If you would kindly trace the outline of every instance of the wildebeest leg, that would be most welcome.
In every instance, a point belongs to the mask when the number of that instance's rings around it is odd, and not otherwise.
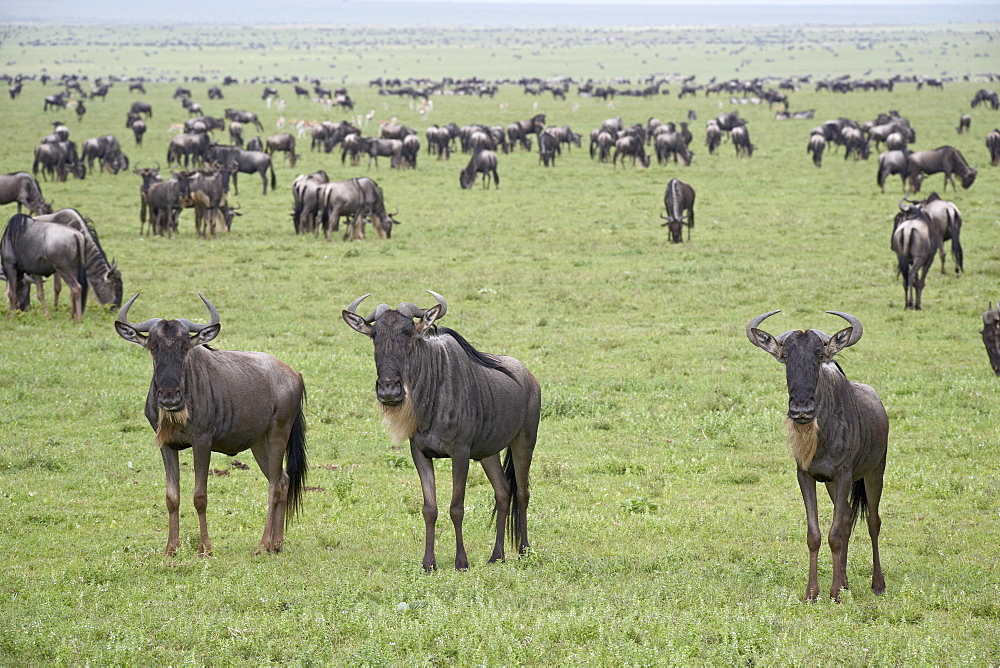
[[[464,504],[470,460],[468,452],[452,454],[452,498],[450,506],[450,516],[454,526],[456,541],[456,548],[455,569],[460,570],[467,570],[469,566],[463,535]]]
[[[259,554],[263,551],[278,553],[282,547],[289,483],[289,479],[283,468],[283,462],[290,425],[283,429],[274,429],[268,439],[255,445],[250,450],[268,481],[268,505],[266,522],[261,540],[255,554]]]
[[[840,591],[849,588],[846,565],[849,541],[852,528],[852,516],[849,495],[852,485],[851,475],[845,473],[826,485],[829,494],[834,505],[834,515],[828,540],[832,555],[833,567],[833,579],[830,592],[830,598],[839,601]]]
[[[35,283],[36,289],[36,295],[43,309],[44,314],[46,318],[50,317],[50,313],[45,302],[43,290],[43,276],[24,274],[24,280],[29,278]]]
[[[821,543],[821,534],[818,522],[818,512],[815,480],[799,468],[797,475],[800,489],[806,509],[807,529],[807,544],[809,551],[809,570],[808,581],[804,601],[815,601],[818,596],[818,554]]]
[[[914,310],[921,310],[921,301],[922,291],[924,287],[926,274],[930,266],[926,266],[921,269],[915,265],[911,269],[911,278],[914,286],[915,294]]]
[[[879,513],[879,506],[883,485],[885,462],[884,458],[878,468],[864,477],[865,491],[868,509],[867,524],[872,546],[873,567],[872,590],[877,596],[883,594],[885,590],[885,583],[883,573],[881,568],[878,541],[881,525],[881,519]]]
[[[212,551],[211,542],[209,538],[207,527],[207,483],[211,454],[211,444],[206,442],[201,444],[195,443],[192,448],[194,461],[195,484],[193,496],[193,503],[199,519],[200,535],[199,556],[210,556]]]
[[[527,509],[530,498],[529,481],[530,466],[537,437],[537,431],[538,415],[528,418],[529,426],[516,437],[509,446],[509,450],[514,472],[514,484],[515,508],[514,528],[517,533],[518,551],[521,555],[526,554],[530,547],[528,539],[527,526]]]
[[[437,569],[434,551],[434,533],[438,510],[436,501],[435,480],[433,460],[427,457],[411,444],[411,454],[420,480],[423,497],[423,504],[422,513],[425,524],[425,550],[423,560],[423,568],[426,573]]]
[[[61,291],[62,287],[62,281],[58,272],[53,276],[53,310],[58,310],[58,303],[59,295]]]
[[[493,488],[495,500],[496,530],[496,538],[493,552],[488,563],[505,560],[504,545],[505,530],[510,511],[510,486],[505,476],[499,453],[481,460],[481,464]]]
[[[168,512],[168,539],[164,554],[168,556],[175,556],[179,543],[179,511],[180,499],[179,476],[179,459],[177,450],[162,445],[161,451],[166,477],[166,504]]]

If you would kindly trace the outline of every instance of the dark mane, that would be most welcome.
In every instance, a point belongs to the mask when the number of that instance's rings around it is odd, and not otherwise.
[[[438,335],[448,335],[454,338],[458,343],[462,349],[474,363],[489,369],[500,371],[512,379],[516,380],[509,369],[508,369],[493,355],[481,352],[476,349],[463,337],[458,332],[446,327],[437,327]]]

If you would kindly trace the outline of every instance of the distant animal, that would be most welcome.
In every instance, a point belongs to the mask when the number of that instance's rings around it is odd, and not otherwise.
[[[932,225],[926,212],[921,207],[914,207],[909,216],[900,220],[897,216],[891,240],[891,247],[897,256],[898,272],[903,282],[906,309],[920,310],[922,293],[925,285],[926,274],[933,264],[935,255],[941,250],[942,241],[936,230]]]
[[[273,135],[268,138],[266,142],[266,152],[272,156],[276,152],[281,152],[285,153],[291,167],[294,168],[298,157],[295,152],[295,137],[289,133],[280,133],[282,134]]]
[[[816,482],[825,483],[834,505],[833,520],[829,535],[833,566],[831,598],[839,600],[841,591],[848,588],[847,557],[851,533],[858,518],[866,516],[872,547],[873,570],[871,588],[879,596],[886,590],[881,566],[878,540],[881,527],[879,508],[883,487],[889,425],[885,409],[875,390],[867,385],[849,381],[834,357],[840,351],[857,343],[863,334],[861,321],[849,314],[835,311],[827,312],[847,320],[850,325],[831,336],[819,330],[790,330],[776,338],[759,328],[763,320],[780,311],[770,311],[751,320],[746,329],[747,339],[785,365],[788,405],[786,424],[789,444],[797,465],[797,478],[806,509],[808,547],[810,556],[808,581],[804,599],[809,602],[818,598],[818,554],[822,540],[819,527]]]
[[[258,150],[244,150],[234,146],[211,145],[206,151],[206,156],[208,160],[215,162],[231,170],[234,194],[238,196],[238,173],[244,173],[249,174],[258,173],[262,179],[263,194],[267,195],[268,185],[267,172],[270,171],[270,184],[272,191],[276,188],[276,179],[271,155]]]
[[[950,182],[953,190],[957,190],[953,176],[958,175],[961,180],[963,189],[968,189],[974,182],[978,172],[970,167],[960,152],[952,146],[943,146],[936,149],[918,151],[908,154],[908,166],[912,193],[918,192],[924,175],[944,172],[944,191]]]
[[[500,180],[497,169],[497,157],[495,151],[484,150],[476,153],[472,156],[469,162],[460,174],[460,185],[462,189],[469,189],[473,187],[477,174],[482,174],[482,184],[485,189],[489,189],[489,178],[491,173],[495,185],[498,189]]]
[[[330,232],[339,229],[339,220],[342,216],[349,218],[344,235],[344,241],[364,239],[364,219],[370,217],[380,238],[390,238],[393,225],[399,223],[392,214],[388,214],[385,208],[382,190],[374,180],[364,177],[341,181],[329,182],[319,186],[317,196],[322,228],[327,241],[331,238]]]
[[[807,153],[811,153],[814,164],[817,167],[821,167],[823,154],[826,146],[826,142],[822,134],[814,133],[810,135],[807,147]]]
[[[0,205],[17,202],[17,212],[21,213],[23,205],[33,215],[52,213],[51,205],[44,200],[40,187],[36,179],[26,172],[17,172],[13,173],[0,175]]]
[[[527,510],[529,499],[529,471],[536,440],[541,407],[540,385],[528,370],[515,358],[479,352],[454,330],[435,325],[447,313],[447,303],[439,294],[431,292],[437,303],[426,310],[404,301],[394,310],[383,304],[366,317],[355,311],[366,295],[353,301],[341,314],[348,326],[373,340],[377,375],[376,392],[386,424],[395,442],[409,440],[411,454],[421,483],[425,529],[424,571],[436,570],[434,542],[437,510],[433,464],[434,458],[451,458],[453,489],[449,511],[456,533],[455,569],[464,570],[470,567],[463,537],[465,494],[470,460],[480,461],[495,494],[496,537],[490,563],[504,559],[505,526],[521,555],[528,551]],[[503,464],[499,454],[506,449]]]
[[[991,366],[996,375],[1000,376],[1000,299],[995,309],[991,303],[988,307],[987,311],[982,314],[983,328],[981,332],[982,337]]]
[[[971,116],[968,114],[962,114],[960,117],[959,124],[956,129],[958,134],[962,134],[966,132],[970,131],[971,125]]]
[[[667,226],[671,234],[671,242],[676,243],[681,243],[683,239],[683,227],[688,227],[688,241],[690,241],[690,232],[694,225],[694,207],[696,195],[694,188],[690,185],[672,177],[665,190],[664,203],[667,214],[659,216],[666,221],[660,226]]]
[[[991,164],[994,166],[1000,165],[1000,129],[995,129],[986,136],[986,146],[990,154]]]
[[[256,113],[247,111],[232,109],[225,109],[225,115],[226,119],[244,124],[254,124],[258,131],[263,132],[264,128],[260,122]]]
[[[208,556],[213,551],[207,528],[207,483],[211,454],[217,452],[232,456],[249,448],[268,481],[267,519],[257,553],[281,551],[285,529],[300,508],[307,470],[305,404],[306,392],[301,374],[268,353],[213,350],[205,346],[220,333],[220,316],[214,305],[201,296],[211,316],[209,324],[197,324],[185,319],[173,320],[154,318],[138,323],[128,322],[128,311],[138,296],[138,292],[120,309],[114,327],[121,338],[149,350],[153,360],[153,376],[145,403],[145,415],[155,434],[166,472],[166,502],[169,519],[165,556],[175,555],[179,547],[179,511],[180,499],[178,451],[192,447],[195,479],[193,498],[200,525],[199,555]]]
[[[989,91],[981,88],[974,96],[971,102],[971,107],[975,108],[981,103],[989,103],[993,109],[1000,109],[1000,95],[995,91]]]
[[[954,203],[940,198],[935,191],[927,198],[921,201],[908,200],[904,197],[898,204],[900,210],[893,224],[897,225],[905,220],[922,214],[933,231],[942,242],[938,250],[941,260],[941,273],[945,274],[945,258],[946,254],[943,242],[951,240],[956,275],[964,270],[963,261],[963,251],[960,241],[960,235],[962,224],[962,217],[958,208]]]
[[[140,101],[132,102],[129,113],[138,115],[142,114],[148,118],[152,117],[152,108],[150,103]]]
[[[730,137],[734,146],[737,157],[751,157],[756,147],[750,140],[749,133],[745,125],[736,125],[730,132]]]
[[[635,166],[637,160],[644,167],[648,168],[650,164],[649,158],[645,152],[643,142],[639,137],[629,135],[618,138],[615,142],[615,151],[612,160],[613,166],[617,165],[619,156],[621,156],[623,169],[625,166],[625,157],[631,158],[632,165]]]
[[[86,248],[82,234],[70,227],[50,222],[38,222],[23,214],[15,214],[8,222],[0,241],[0,265],[6,278],[10,318],[15,310],[26,310],[29,306],[29,291],[25,281],[34,281],[46,318],[49,312],[41,291],[41,284],[44,277],[56,274],[69,286],[71,293],[71,317],[81,324],[87,297]]]

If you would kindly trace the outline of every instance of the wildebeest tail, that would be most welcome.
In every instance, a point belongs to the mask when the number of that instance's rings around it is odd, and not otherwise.
[[[273,160],[271,160],[269,164],[270,171],[271,177],[271,188],[273,191],[276,187],[276,179],[274,170],[273,165]]]
[[[81,318],[83,310],[85,310],[88,294],[89,287],[87,273],[87,253],[86,244],[82,237],[81,237],[78,243],[78,252],[80,259],[80,263],[77,269],[77,279],[81,287]]]
[[[865,483],[863,478],[854,482],[850,494],[850,502],[852,510],[852,527],[857,524],[858,519],[866,517],[868,513],[868,506]]]
[[[910,252],[910,241],[913,233],[912,229],[907,228],[902,230],[899,241],[899,247],[893,249],[897,251],[898,265],[898,271],[902,276],[905,283],[908,279],[911,261]]]
[[[288,441],[286,451],[286,471],[289,481],[285,521],[287,527],[300,510],[307,471],[306,434],[306,424],[303,410],[306,398],[305,390],[303,386],[302,401],[299,412],[294,422]]]
[[[509,543],[513,546],[517,546],[521,528],[520,524],[516,474],[513,459],[510,448],[506,450],[503,464],[505,473],[508,481],[510,492],[510,504],[507,522],[507,534]]]
[[[963,260],[963,251],[960,243],[961,217],[958,211],[949,211],[948,220],[948,230],[952,245],[952,251],[954,256],[954,260],[958,271],[964,271]]]

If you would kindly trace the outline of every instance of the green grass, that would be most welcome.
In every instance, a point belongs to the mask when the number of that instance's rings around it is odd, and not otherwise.
[[[360,79],[348,82],[359,109],[424,130],[430,123],[509,123],[539,111],[585,135],[605,118],[681,120],[693,108],[696,158],[690,168],[612,169],[575,148],[546,171],[533,153],[500,155],[501,189],[460,191],[457,177],[466,157],[438,162],[422,153],[417,171],[371,170],[402,221],[391,240],[331,243],[292,234],[290,181],[322,167],[338,180],[367,173],[303,146],[295,171],[278,159],[278,191],[263,197],[256,181],[244,175],[234,232],[210,242],[195,239],[190,212],[173,240],[138,236],[138,177],[101,175],[41,186],[47,198],[93,217],[105,249],[120,262],[127,295],[143,291],[130,316],[205,318],[200,291],[222,312],[219,348],[270,351],[304,374],[309,394],[309,493],[280,555],[252,557],[264,523],[266,483],[249,456],[213,458],[208,517],[215,556],[198,558],[190,453],[182,454],[181,550],[175,558],[162,557],[166,531],[162,465],[142,410],[152,366],[146,353],[115,335],[112,315],[89,305],[82,326],[71,323],[66,303],[47,321],[37,309],[0,320],[0,584],[0,664],[432,664],[991,665],[1000,661],[997,516],[1000,509],[998,388],[979,338],[980,315],[1000,294],[1000,171],[989,166],[982,137],[997,124],[996,111],[967,108],[981,81],[951,82],[942,91],[899,84],[894,93],[793,93],[792,109],[817,108],[816,121],[776,122],[767,107],[740,106],[758,150],[750,160],[736,160],[728,143],[713,157],[703,148],[704,121],[730,106],[726,97],[595,100],[528,98],[509,85],[494,100],[440,96],[424,118],[404,100],[380,97]],[[543,416],[532,474],[531,555],[490,567],[492,490],[479,468],[470,473],[465,532],[472,569],[452,572],[453,531],[442,509],[437,542],[440,571],[427,577],[420,570],[423,527],[418,481],[405,447],[392,447],[375,406],[371,344],[344,325],[339,312],[355,297],[371,291],[371,301],[431,303],[425,288],[443,293],[450,305],[446,322],[483,350],[516,355],[543,386]],[[786,398],[781,367],[746,341],[743,328],[753,316],[778,307],[769,331],[814,327],[830,332],[842,325],[824,310],[848,311],[864,321],[865,337],[840,357],[848,376],[877,388],[891,418],[881,549],[888,593],[872,596],[870,548],[863,528],[855,537],[848,571],[853,586],[840,603],[801,604],[808,566],[803,509],[781,425]],[[804,151],[810,128],[831,117],[867,120],[891,108],[905,114],[917,130],[917,149],[954,144],[980,172],[972,189],[948,194],[963,211],[966,275],[929,274],[922,312],[906,312],[888,241],[899,181],[880,194],[874,164],[829,155],[818,171]],[[167,127],[185,117],[168,82],[148,87],[155,114],[143,147],[136,150],[122,125],[131,97],[119,84],[83,118],[41,111],[42,85],[31,81],[18,101],[0,100],[6,125],[0,171],[30,169],[32,149],[58,118],[69,123],[72,139],[116,133],[135,165],[166,164]],[[279,85],[288,105],[282,113],[264,108],[258,83],[227,87],[225,101],[209,103],[196,83],[196,99],[214,116],[227,107],[256,110],[270,135],[279,117],[320,120],[324,112]],[[659,223],[664,186],[675,175],[696,186],[698,221],[690,243],[671,245]],[[192,71],[173,51],[133,66]],[[778,74],[796,72],[775,46],[761,55]],[[439,502],[448,503],[447,461],[438,463]],[[820,550],[821,591],[832,579],[829,550]],[[92,47],[77,55],[105,69],[107,53]],[[503,64],[508,77],[531,70],[527,59]],[[972,113],[972,134],[956,135],[958,115]],[[363,52],[364,76],[377,71],[376,52]],[[832,508],[821,494],[820,521],[827,531]],[[700,81],[732,71],[697,68]],[[930,55],[913,66],[935,75]],[[445,50],[456,71],[468,66]],[[941,192],[939,175],[924,186]]]

